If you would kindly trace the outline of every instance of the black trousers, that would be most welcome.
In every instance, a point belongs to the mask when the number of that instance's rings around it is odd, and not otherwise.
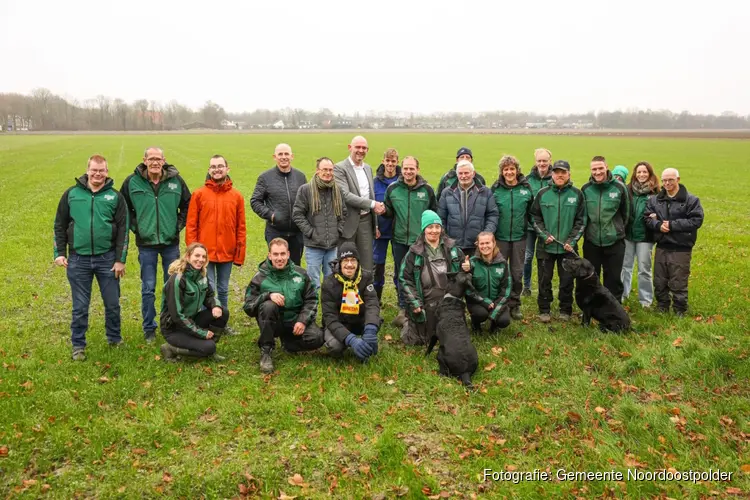
[[[597,276],[602,279],[602,283],[619,301],[623,295],[624,289],[621,276],[625,251],[625,244],[624,240],[619,240],[611,246],[600,247],[586,241],[584,241],[583,248],[583,256],[593,264]],[[603,280],[602,277],[602,269],[603,271]]]
[[[688,308],[688,282],[690,274],[690,270],[692,251],[674,251],[661,249],[657,247],[655,255],[653,280],[655,296],[658,308],[668,312],[670,305],[670,301],[675,313],[685,313]]]
[[[161,330],[167,342],[174,347],[186,349],[190,350],[192,355],[196,357],[207,357],[213,355],[216,350],[216,342],[220,339],[216,335],[210,339],[202,339],[193,335],[192,333],[185,329],[179,328],[165,328],[163,324]],[[210,309],[205,309],[192,318],[196,325],[204,329],[208,329],[212,331],[216,329],[223,329],[227,324],[229,317],[229,312],[226,307],[222,307],[222,316],[218,318],[214,318]]]
[[[259,308],[257,320],[260,328],[260,336],[258,342],[259,347],[275,347],[275,337],[280,337],[283,348],[289,352],[296,352],[314,350],[324,345],[324,333],[314,322],[306,326],[304,333],[298,336],[293,334],[293,330],[295,322],[283,322],[281,308],[270,300],[266,300]]]
[[[290,259],[295,265],[300,266],[304,247],[304,241],[301,232],[282,232],[266,227],[265,234],[266,243],[268,244],[273,238],[282,238],[287,241],[289,247]]]
[[[508,306],[512,308],[520,307],[521,303],[520,298],[523,287],[523,278],[524,264],[527,242],[525,238],[523,240],[512,242],[498,241],[498,245],[501,253],[508,263],[512,281],[512,286]]]
[[[473,324],[478,325],[489,319],[491,313],[485,305],[480,303],[467,303],[467,307]],[[490,328],[493,329],[498,328],[503,329],[509,326],[511,322],[510,311],[510,307],[506,304],[494,320],[491,320]]]
[[[551,254],[537,247],[537,252],[538,274],[538,285],[539,289],[537,301],[540,314],[549,314],[553,298],[552,281],[556,264],[559,281],[559,291],[558,296],[560,313],[572,315],[574,280],[573,276],[562,268],[562,261],[566,254]]]

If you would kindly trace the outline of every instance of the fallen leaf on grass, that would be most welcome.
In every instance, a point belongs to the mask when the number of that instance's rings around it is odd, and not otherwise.
[[[596,407],[595,408],[595,412],[601,414],[607,413],[605,412],[607,411],[605,408],[598,406]]]
[[[361,394],[358,399],[360,403],[368,403],[369,401],[369,397],[366,395],[368,394]]]
[[[145,449],[141,448],[134,448],[132,451],[133,454],[136,455],[142,456],[147,454],[147,452]]]
[[[228,375],[233,376],[238,374],[239,372],[235,370],[228,370],[227,373]]]
[[[364,441],[364,438],[359,434],[355,434],[354,439],[356,440],[354,441],[360,442],[360,443]]]
[[[110,380],[108,377],[104,376],[103,376],[98,379],[98,381],[101,385],[102,384],[108,383]]]
[[[165,483],[171,483],[173,479],[172,475],[168,472],[164,472],[163,474],[162,481]]]
[[[288,478],[288,483],[293,486],[297,486],[299,487],[306,488],[310,485],[307,483],[305,483],[303,478],[300,474],[296,473],[292,477]]]
[[[499,354],[503,352],[503,348],[501,347],[495,346],[491,348],[492,353],[494,356],[498,356]]]
[[[505,466],[505,470],[511,472],[515,471],[519,468],[515,465],[510,464]]]
[[[359,472],[364,475],[368,475],[370,473],[371,467],[368,465],[363,465],[359,467]]]
[[[388,334],[387,333],[384,337],[385,342],[386,341],[390,341],[392,340],[392,336]]]
[[[23,387],[28,390],[31,390],[33,386],[33,382],[30,380],[29,380],[25,382],[18,385],[21,387]]]
[[[9,453],[9,450],[8,446],[4,445],[2,446],[0,446],[0,457],[7,457]]]
[[[725,491],[725,493],[732,495],[742,495],[744,491],[739,488],[735,487],[728,487]]]
[[[575,412],[569,411],[566,415],[571,422],[576,423],[580,422],[582,417],[581,416],[581,415]]]
[[[681,347],[683,342],[683,338],[682,337],[678,337],[675,341],[672,342],[672,346],[677,348]]]
[[[159,361],[161,360],[161,356],[159,355],[155,355],[154,358],[155,361]]]
[[[494,369],[497,365],[495,362],[492,362],[483,369],[486,371],[490,371]]]
[[[750,464],[743,464],[740,468],[743,473],[750,474]]]
[[[619,354],[621,358],[628,358],[632,357],[631,353],[630,353],[626,351],[621,351]]]
[[[280,490],[279,489],[279,493],[278,500],[293,500],[297,498],[297,496],[293,496],[287,495],[287,494]]]

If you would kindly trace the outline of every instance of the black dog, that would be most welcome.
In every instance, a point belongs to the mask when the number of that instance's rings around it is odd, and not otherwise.
[[[466,388],[472,388],[471,378],[478,366],[478,354],[471,341],[470,332],[466,321],[464,296],[467,289],[474,289],[470,274],[462,272],[456,273],[447,273],[448,282],[446,294],[440,303],[436,313],[436,331],[431,338],[426,354],[429,355],[438,341],[440,345],[437,357],[441,375],[458,377]]]
[[[582,326],[589,326],[592,317],[597,320],[601,331],[622,332],[630,329],[631,323],[629,316],[618,300],[614,297],[610,291],[599,282],[599,278],[595,273],[594,266],[586,258],[565,258],[562,262],[562,268],[576,279],[575,299],[578,306],[583,312]]]

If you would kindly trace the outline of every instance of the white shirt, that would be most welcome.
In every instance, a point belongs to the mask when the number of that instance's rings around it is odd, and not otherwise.
[[[371,187],[364,168],[364,163],[361,167],[353,164],[354,171],[356,175],[358,183],[359,188],[360,196],[364,198],[371,198]],[[362,210],[360,214],[367,214],[370,210]],[[374,206],[374,203],[371,203],[371,206]]]

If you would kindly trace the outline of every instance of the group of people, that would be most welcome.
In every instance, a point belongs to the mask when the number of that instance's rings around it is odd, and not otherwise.
[[[503,156],[491,186],[475,169],[472,150],[462,146],[451,169],[440,178],[437,191],[422,177],[416,156],[400,157],[396,149],[387,149],[375,171],[364,161],[369,151],[366,138],[356,135],[349,144],[347,158],[335,164],[329,157],[319,157],[311,180],[294,166],[291,146],[279,143],[273,154],[276,165],[260,174],[250,200],[251,209],[264,220],[268,254],[246,289],[243,311],[259,323],[260,370],[271,373],[276,337],[287,352],[324,348],[336,357],[349,347],[362,362],[377,354],[387,253],[390,245],[399,312],[393,321],[406,345],[426,345],[435,331],[435,312],[445,293],[447,272],[470,272],[474,288],[465,298],[474,331],[479,331],[486,320],[492,332],[522,318],[521,297],[530,295],[534,255],[538,271],[538,320],[551,322],[552,280],[556,266],[559,279],[559,320],[571,319],[574,280],[562,267],[562,258],[578,255],[578,243],[583,237],[583,256],[591,261],[606,288],[621,302],[630,295],[634,261],[638,262],[638,301],[645,307],[685,315],[692,249],[704,217],[700,201],[681,184],[678,171],[667,167],[659,180],[649,162],[638,162],[629,181],[627,167],[619,166],[610,171],[604,156],[592,157],[589,181],[579,189],[570,180],[571,163],[553,159],[549,149],[536,149],[532,171],[525,177],[515,156]],[[164,284],[159,325],[166,342],[161,347],[163,359],[173,361],[182,357],[215,357],[219,338],[237,333],[229,327],[228,291],[232,267],[244,265],[247,241],[244,196],[232,186],[228,161],[221,155],[211,157],[204,185],[191,193],[176,168],[166,162],[162,149],[153,146],[118,191],[108,173],[106,159],[96,154],[88,159],[87,172],[62,195],[55,220],[55,263],[66,268],[73,298],[71,333],[74,360],[84,360],[92,280],[96,276],[104,303],[106,336],[111,346],[120,345],[119,277],[124,276],[130,230],[134,232],[141,272],[141,308],[144,339],[152,343],[156,333],[155,287],[159,255],[162,260]],[[180,256],[180,233],[185,229],[186,252]],[[315,325],[319,303],[322,310],[322,328]]]

